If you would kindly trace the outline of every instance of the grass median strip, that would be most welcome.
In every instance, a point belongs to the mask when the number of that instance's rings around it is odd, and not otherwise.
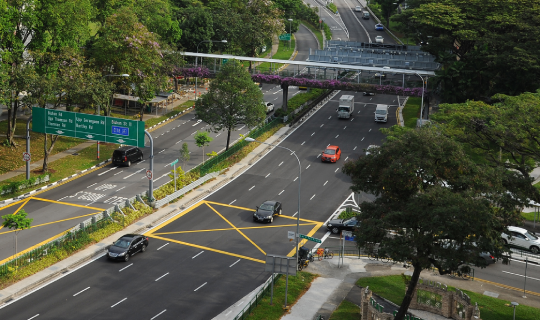
[[[279,41],[278,51],[272,56],[272,59],[289,60],[293,54],[295,49],[295,39],[294,34],[291,37],[290,50],[289,47],[289,41]],[[275,64],[271,65],[269,62],[265,62],[255,67],[259,70],[264,71],[268,70],[272,67],[276,70],[284,64]]]
[[[405,127],[412,128],[416,128],[417,119],[420,117],[421,98],[417,97],[409,97],[406,104],[403,109],[402,112]]]
[[[360,311],[361,311],[360,307],[353,303],[347,300],[343,300],[336,310],[333,312],[329,320],[357,320],[361,318],[361,316]]]

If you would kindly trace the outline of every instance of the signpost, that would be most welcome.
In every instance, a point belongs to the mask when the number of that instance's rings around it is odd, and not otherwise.
[[[33,107],[32,111],[33,115],[33,124],[32,131],[37,132],[60,135],[91,140],[103,141],[111,143],[130,145],[140,147],[144,147],[145,143],[144,122],[124,119],[79,113],[53,109],[46,109],[37,107]]]
[[[288,33],[284,33],[286,34],[279,35],[279,40],[290,41],[291,39],[291,35]]]
[[[31,158],[31,157],[30,153],[26,152],[24,152],[23,155],[23,160],[27,162],[30,162]]]
[[[288,231],[288,239],[292,240],[296,239],[295,238],[296,233],[293,231]]]
[[[265,271],[272,271],[271,296],[270,305],[274,304],[273,303],[273,293],[274,275],[275,273],[286,274],[285,302],[284,308],[287,308],[288,278],[289,274],[295,276],[297,271],[296,258],[284,256],[267,254],[265,262]]]
[[[301,234],[299,234],[299,238],[305,239],[311,241],[318,243],[322,243],[323,242],[319,239],[311,237]]]
[[[177,164],[179,160],[177,159],[170,164],[174,169],[173,168],[174,180],[174,188],[175,192],[177,191],[176,188],[177,190],[176,183],[176,164]]]
[[[151,170],[147,170],[146,173],[146,177],[149,179],[147,180],[152,180],[152,172]]]

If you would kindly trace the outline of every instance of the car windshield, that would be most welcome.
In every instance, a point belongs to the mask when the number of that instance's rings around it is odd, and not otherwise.
[[[524,235],[530,239],[532,239],[537,240],[538,238],[538,237],[528,232]]]
[[[340,106],[338,109],[338,111],[344,111],[348,112],[349,111],[349,107],[345,106]]]
[[[114,243],[114,247],[115,246],[122,248],[128,248],[130,243],[130,240],[128,239],[122,238],[118,240]]]
[[[260,208],[261,210],[272,211],[273,209],[273,205],[269,204],[265,204],[265,203],[261,205]]]
[[[384,110],[376,110],[376,114],[385,114],[388,113]]]
[[[330,155],[334,155],[336,153],[334,149],[326,149],[324,152],[324,154]]]

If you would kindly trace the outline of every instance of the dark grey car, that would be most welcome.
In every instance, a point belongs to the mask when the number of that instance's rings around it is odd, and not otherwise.
[[[282,203],[275,201],[266,201],[258,207],[253,215],[253,221],[268,222],[273,222],[274,215],[281,215],[282,211]]]
[[[113,260],[122,260],[127,262],[130,258],[132,256],[140,252],[145,252],[148,246],[149,242],[147,237],[143,235],[135,234],[126,234],[113,243],[109,248],[107,254],[107,258]]]

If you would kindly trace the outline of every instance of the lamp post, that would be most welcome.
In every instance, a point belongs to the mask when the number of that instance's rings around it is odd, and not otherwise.
[[[198,52],[198,46],[202,43],[209,42],[216,43],[227,43],[227,40],[222,40],[218,41],[214,40],[202,40],[197,46],[197,54]],[[196,76],[195,96],[195,99],[193,100],[197,100],[197,86],[198,76]],[[196,56],[196,68],[197,66],[198,56],[197,58]],[[202,60],[201,58],[201,62],[202,64]]]
[[[511,302],[511,306],[512,305],[514,310],[513,311],[513,320],[515,320],[515,317],[516,307],[519,306],[519,303],[515,302]]]
[[[301,164],[299,159],[295,152],[295,151],[285,147],[264,142],[255,140],[255,139],[246,136],[245,140],[249,142],[257,142],[263,144],[269,145],[275,147],[281,148],[287,150],[291,152],[292,153],[290,154],[295,156],[298,162],[299,167],[298,188],[298,211],[297,215],[296,238],[296,260],[297,264],[296,265],[298,269],[298,262],[299,256],[298,258],[299,240],[299,221],[301,213],[300,203],[301,187]]]
[[[291,26],[293,19],[288,18],[290,19],[287,20],[291,23],[289,23],[290,25],[289,33],[290,37],[289,44],[289,49],[291,49],[291,43],[292,39]]]
[[[129,74],[121,74],[117,75],[113,74],[109,74],[102,77],[102,79],[108,77],[129,77]],[[98,140],[97,142],[97,158],[99,161],[100,157],[100,145]],[[97,109],[97,115],[100,115],[100,104],[98,104]],[[114,91],[113,94],[113,96],[111,98],[111,104],[113,103],[114,99],[113,100],[114,95]],[[112,105],[111,106],[112,108]]]
[[[423,112],[424,104],[423,106],[424,98],[424,83],[427,82],[427,77],[426,75],[426,79],[424,82],[424,78],[417,73],[416,73],[422,80],[422,91],[421,108],[420,118],[421,122],[421,127],[423,124]]]

